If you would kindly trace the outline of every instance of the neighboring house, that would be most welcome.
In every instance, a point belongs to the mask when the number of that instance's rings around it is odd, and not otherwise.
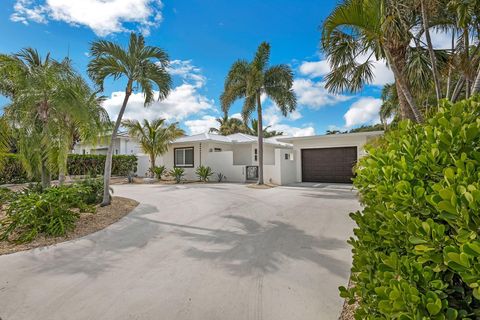
[[[283,185],[299,182],[350,183],[354,175],[353,168],[358,159],[365,154],[364,145],[370,141],[382,135],[382,131],[343,134],[310,136],[302,137],[274,137],[264,139],[264,178],[266,182]],[[195,135],[182,137],[175,140],[164,155],[156,159],[156,165],[164,165],[169,170],[175,167],[182,167],[185,171],[185,180],[197,180],[196,168],[202,165],[211,167],[215,174],[223,174],[229,182],[254,182],[258,176],[258,150],[257,137],[240,133],[224,136],[211,133],[204,133]],[[115,154],[135,154],[138,158],[137,175],[141,177],[147,175],[150,164],[149,157],[143,153],[137,141],[122,132],[117,138],[115,144]],[[80,143],[74,147],[74,153],[83,154],[106,154],[107,148],[106,142],[95,146],[84,145]]]
[[[143,154],[140,146],[137,140],[129,136],[128,133],[123,132],[119,132],[115,138],[114,147],[114,154],[119,155],[134,155]],[[97,144],[83,144],[82,142],[76,143],[71,153],[78,154],[90,154],[105,155],[107,154],[108,146],[109,136],[99,137]]]

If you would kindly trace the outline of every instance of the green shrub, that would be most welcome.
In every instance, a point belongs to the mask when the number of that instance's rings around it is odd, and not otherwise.
[[[16,154],[7,154],[2,156],[2,164],[3,164],[0,168],[0,184],[7,184],[24,183],[29,181],[27,174],[20,160]]]
[[[352,281],[356,285],[351,289],[340,288],[341,296],[360,302],[355,319],[480,319],[480,116],[480,98],[452,104],[444,102],[439,112],[423,126],[404,122],[399,124],[399,128],[388,133],[376,145],[367,148],[368,155],[359,161],[354,182],[359,191],[364,209],[351,215],[358,227],[354,230],[355,238],[349,239],[353,249]]]
[[[34,239],[40,234],[44,234],[48,236],[62,236],[74,229],[75,223],[79,217],[79,212],[94,212],[95,208],[93,205],[100,203],[103,195],[103,182],[99,179],[88,179],[78,183],[56,187],[52,187],[42,190],[33,184],[25,188],[20,192],[12,192],[5,189],[0,189],[0,196],[6,213],[6,217],[0,221],[0,239],[7,240],[14,240],[18,242],[28,242]]]
[[[68,156],[67,165],[67,170],[70,175],[87,175],[95,177],[97,175],[103,175],[106,156],[104,155],[86,155],[72,154]],[[137,157],[134,155],[114,155],[112,161],[112,175],[127,176],[131,172],[135,172],[137,167]]]
[[[205,182],[209,181],[211,175],[212,177],[213,173],[213,172],[211,168],[207,166],[202,166],[204,165],[200,166],[196,169],[196,175],[198,176],[199,180]]]
[[[163,175],[166,173],[166,168],[163,164],[162,166],[155,166],[153,169],[153,173],[157,179],[161,180]]]
[[[183,178],[185,171],[183,168],[173,168],[169,173],[170,176],[174,177],[176,183],[180,183]]]

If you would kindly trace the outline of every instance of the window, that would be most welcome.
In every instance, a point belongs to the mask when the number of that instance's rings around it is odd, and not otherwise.
[[[223,150],[220,148],[214,148],[214,152],[220,152]]]
[[[290,158],[290,154],[289,153],[285,153],[285,160],[289,160]]]
[[[193,167],[194,165],[194,150],[193,146],[188,148],[178,148],[174,149],[174,162],[176,167]]]
[[[254,150],[254,161],[258,161],[258,150],[256,147]]]

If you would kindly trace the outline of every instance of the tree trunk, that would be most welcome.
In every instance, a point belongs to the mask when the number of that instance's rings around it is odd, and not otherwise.
[[[421,6],[423,25],[424,30],[429,54],[430,55],[431,63],[433,78],[437,100],[438,103],[442,97],[441,89],[440,87],[440,83],[438,75],[436,59],[430,35],[429,29],[427,12],[425,6],[425,0],[421,0]]]
[[[59,185],[64,185],[66,178],[65,172],[63,172],[63,170],[59,172]]]
[[[450,61],[448,75],[446,93],[446,97],[449,101],[450,97],[452,81],[452,62],[454,61]],[[452,34],[451,45],[452,45],[451,54],[453,56],[455,52],[455,30],[452,30]]]
[[[104,176],[104,193],[102,202],[100,206],[105,206],[110,205],[111,201],[110,192],[110,183],[112,163],[113,151],[113,147],[114,141],[117,135],[117,132],[120,126],[122,119],[124,113],[130,96],[132,92],[132,80],[129,80],[125,92],[125,96],[112,133],[110,143],[108,149],[105,163]]]
[[[408,86],[405,78],[403,74],[403,68],[406,63],[405,58],[405,54],[404,50],[391,50],[395,52],[395,54],[393,54],[387,50],[386,50],[388,60],[391,68],[394,75],[399,101],[400,108],[402,119],[409,119],[419,123],[423,122],[423,117],[417,107],[414,99]]]
[[[472,86],[472,90],[471,91],[472,95],[479,94],[480,92],[480,65],[477,70],[477,74],[474,82]]]
[[[257,95],[257,102],[258,122],[257,126],[258,138],[258,180],[257,184],[259,185],[263,185],[264,183],[263,168],[263,132],[262,115],[261,96],[259,92]]]
[[[46,162],[43,158],[42,160],[41,165],[41,183],[42,189],[48,188],[50,185],[51,181],[50,177],[50,173],[47,167]]]
[[[466,59],[464,60],[468,63],[470,63],[469,48],[469,35],[468,28],[465,28],[464,31],[465,52]],[[465,85],[466,83],[465,92],[465,96],[467,100],[470,96],[470,76],[468,73],[468,71],[465,71]],[[472,65],[468,66],[471,67],[471,66]]]
[[[465,78],[463,75],[458,81],[453,92],[451,99],[452,102],[456,102],[460,96],[461,90],[463,87],[465,82]]]
[[[155,172],[154,174],[155,164],[155,155],[150,155],[150,169],[152,177],[153,178],[155,178]]]

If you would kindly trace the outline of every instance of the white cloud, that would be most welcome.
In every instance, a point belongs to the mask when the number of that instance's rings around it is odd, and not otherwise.
[[[219,123],[217,122],[215,117],[209,115],[205,115],[207,116],[204,116],[200,119],[192,120],[188,120],[184,122],[185,126],[187,126],[188,130],[189,130],[190,134],[198,134],[206,132],[208,132],[211,127],[219,129]]]
[[[270,130],[273,130],[283,132],[284,135],[297,137],[300,136],[307,136],[315,134],[315,129],[311,126],[298,127],[283,123],[282,122],[285,118],[274,104],[265,109],[263,116],[264,124],[266,126],[270,126]],[[296,120],[302,117],[299,111],[295,111],[289,115],[287,119],[292,120]]]
[[[191,60],[173,60],[167,69],[169,73],[173,76],[177,76],[181,77],[184,81],[188,82],[189,81],[193,81],[193,84],[198,87],[202,87],[206,83],[206,79],[201,73],[201,69],[193,65]]]
[[[170,121],[177,121],[182,120],[191,115],[200,112],[214,109],[214,101],[200,94],[197,87],[194,85],[185,83],[174,88],[165,100],[153,102],[150,106],[144,108],[144,97],[142,93],[135,93],[131,95],[124,116],[125,119],[135,119],[139,120],[146,119],[164,118]],[[113,92],[111,96],[104,102],[104,106],[112,119],[116,119],[124,97],[124,92]],[[154,94],[158,98],[158,91]]]
[[[293,88],[297,96],[298,102],[301,105],[303,105],[313,109],[318,109],[324,106],[332,105],[349,100],[351,97],[343,95],[336,95],[328,92],[325,88],[325,82],[316,82],[310,79],[299,78],[294,80]]]
[[[320,77],[324,76],[329,73],[331,69],[330,68],[329,62],[326,60],[322,60],[318,61],[312,62],[307,61],[303,62],[302,63],[299,68],[301,74],[306,76],[313,77]]]
[[[350,107],[348,111],[344,114],[345,124],[345,128],[350,128],[361,125],[368,125],[378,123],[380,122],[379,113],[382,102],[382,100],[372,97],[363,97],[354,102]]]
[[[27,24],[31,21],[39,23],[46,23],[50,20],[58,21],[62,21],[75,26],[85,26],[91,29],[99,36],[105,36],[113,33],[131,31],[124,25],[133,23],[137,25],[136,29],[146,35],[150,34],[150,29],[159,25],[162,20],[162,15],[161,10],[163,6],[161,0],[16,0],[14,7],[14,12],[10,17],[12,21],[20,22]]]
[[[232,114],[230,117],[230,118],[234,118],[238,119],[243,120],[241,113],[234,113],[236,114]]]
[[[190,60],[185,61],[175,60],[175,62],[170,67],[169,72],[182,78],[184,82],[173,89],[165,100],[159,101],[154,101],[149,107],[144,107],[144,97],[142,92],[131,94],[124,116],[125,119],[133,119],[140,120],[147,119],[151,120],[159,117],[164,118],[169,121],[178,121],[186,119],[190,115],[211,110],[215,110],[214,101],[201,94],[200,91],[205,84],[205,79],[201,73],[199,68],[193,66]],[[113,92],[109,98],[104,102],[104,106],[112,119],[116,119],[125,95],[123,91]],[[158,92],[155,92],[155,96],[158,97]]]

